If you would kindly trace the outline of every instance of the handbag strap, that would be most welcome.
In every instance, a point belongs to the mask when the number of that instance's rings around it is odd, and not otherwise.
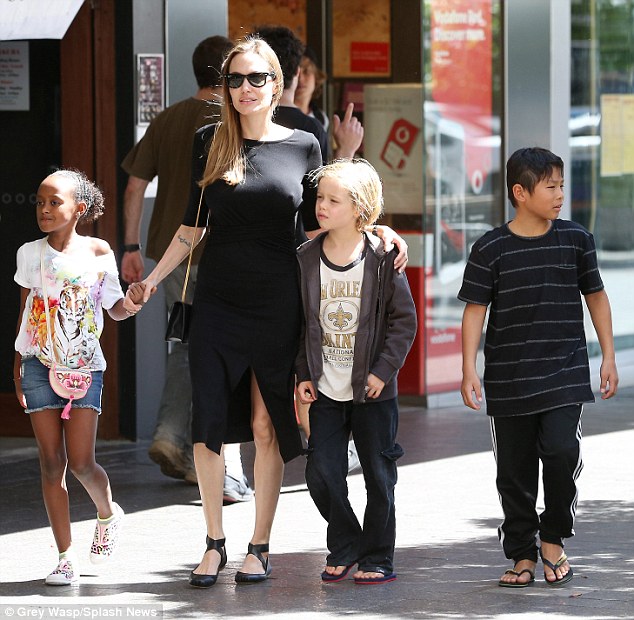
[[[43,300],[45,308],[45,312],[47,328],[47,337],[51,359],[51,363],[56,363],[56,352],[53,347],[51,333],[51,324],[49,310],[49,306],[44,265],[44,256],[47,244],[48,237],[45,237],[42,241],[40,255],[40,271]]]
[[[202,201],[203,198],[204,186],[201,190],[197,214],[194,230],[192,237],[192,241],[190,247],[189,255],[186,273],[183,285],[182,292],[181,300],[184,304],[186,297],[186,293],[191,266],[193,253],[194,249],[194,242],[199,219]]]

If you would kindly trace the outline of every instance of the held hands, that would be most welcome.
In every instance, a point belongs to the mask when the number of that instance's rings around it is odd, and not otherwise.
[[[616,395],[619,380],[615,360],[604,360],[601,365],[600,372],[600,377],[601,381],[600,386],[601,398],[604,400],[608,399]]]
[[[376,376],[370,372],[367,379],[366,392],[367,397],[375,399],[379,397],[386,383]]]
[[[461,386],[461,394],[464,404],[468,407],[475,410],[480,410],[482,401],[482,393],[480,380],[477,373],[463,373],[463,378]],[[473,397],[475,393],[475,400]]]
[[[314,402],[317,398],[316,392],[313,385],[312,381],[301,381],[297,386],[297,395],[301,403],[305,405]]]
[[[124,308],[129,316],[132,316],[139,312],[150,296],[156,292],[156,286],[149,287],[146,282],[135,282],[128,287],[124,301]]]
[[[377,226],[367,226],[365,230],[377,235],[384,243],[386,251],[390,251],[395,245],[399,252],[395,260],[394,267],[399,273],[403,273],[408,262],[408,246],[404,239],[397,234],[394,230],[387,226],[383,225]]]

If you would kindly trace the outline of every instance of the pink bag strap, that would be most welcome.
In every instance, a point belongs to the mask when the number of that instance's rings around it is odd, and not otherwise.
[[[44,258],[48,237],[47,237],[42,240],[40,255],[40,267],[41,285],[45,310],[47,329],[47,336],[49,348],[49,353],[51,364],[56,364],[56,359],[55,350],[53,346],[51,335],[51,327],[48,296],[46,284],[46,280],[44,266]]]

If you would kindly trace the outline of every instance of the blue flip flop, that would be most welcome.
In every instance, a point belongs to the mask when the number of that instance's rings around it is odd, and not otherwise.
[[[328,583],[335,583],[344,580],[347,576],[356,563],[353,563],[345,567],[345,568],[341,573],[337,574],[332,574],[325,571],[321,572],[321,578],[323,582]]]
[[[386,583],[391,582],[397,579],[397,574],[393,572],[388,574],[384,574],[380,577],[360,577],[354,579],[355,584],[360,585],[373,585]]]

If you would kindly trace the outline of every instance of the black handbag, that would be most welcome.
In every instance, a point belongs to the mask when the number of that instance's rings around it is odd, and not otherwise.
[[[165,340],[169,342],[180,342],[184,344],[188,343],[190,321],[191,317],[192,305],[183,301],[175,301],[172,305],[170,310],[166,332]]]
[[[185,344],[188,342],[192,310],[192,305],[186,302],[186,294],[194,247],[195,233],[198,223],[203,195],[204,187],[201,191],[194,233],[190,247],[188,263],[182,291],[181,301],[175,301],[172,305],[170,309],[167,327],[165,336],[165,340],[169,342],[179,342]]]

